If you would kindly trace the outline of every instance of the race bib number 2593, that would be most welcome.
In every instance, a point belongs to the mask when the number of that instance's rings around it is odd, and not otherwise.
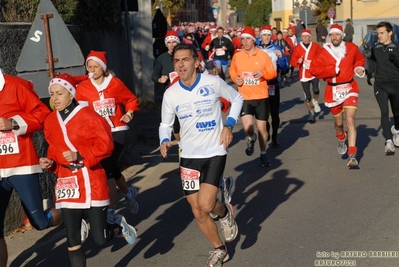
[[[180,167],[180,173],[182,184],[182,186],[183,190],[190,191],[195,191],[200,189],[200,182],[199,178],[200,176],[200,172],[197,170],[190,169],[182,167]]]
[[[75,176],[69,176],[71,177],[59,178],[58,177],[57,182],[55,188],[56,199],[58,200],[77,199],[80,197],[79,184],[78,186],[77,177]]]

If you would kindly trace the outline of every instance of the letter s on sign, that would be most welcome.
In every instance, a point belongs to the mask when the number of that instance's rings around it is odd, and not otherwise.
[[[35,42],[39,42],[40,41],[40,37],[43,33],[41,31],[37,30],[34,32],[34,37],[32,37],[29,39]]]

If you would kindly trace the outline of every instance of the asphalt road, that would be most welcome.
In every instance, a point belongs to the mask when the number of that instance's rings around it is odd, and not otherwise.
[[[227,245],[231,259],[224,266],[238,267],[245,266],[289,267],[333,266],[399,267],[399,210],[398,155],[385,156],[379,118],[379,110],[372,91],[365,80],[358,79],[361,89],[358,112],[356,116],[359,169],[351,170],[346,167],[347,157],[338,154],[332,115],[322,104],[322,110],[313,124],[307,122],[307,115],[300,84],[297,80],[281,90],[281,124],[278,138],[281,145],[278,149],[269,147],[267,153],[272,165],[268,168],[260,166],[258,142],[253,156],[245,156],[245,136],[239,123],[234,129],[234,140],[229,153],[225,174],[233,176],[235,180],[232,202],[235,208],[239,232],[237,239]],[[139,235],[136,245],[127,245],[123,238],[118,238],[103,246],[96,246],[90,238],[83,244],[88,260],[88,266],[204,266],[212,247],[199,231],[189,207],[182,194],[177,168],[176,148],[172,148],[170,157],[164,161],[157,151],[152,151],[152,142],[146,154],[125,172],[130,182],[139,188],[140,211],[136,216],[129,215],[121,195],[120,212],[126,216],[129,222],[137,228]],[[40,232],[29,231],[12,234],[6,238],[10,255],[10,266],[69,266],[63,228],[59,227]],[[160,111],[144,111],[143,118],[143,136],[156,136]],[[324,90],[324,81],[320,85]]]

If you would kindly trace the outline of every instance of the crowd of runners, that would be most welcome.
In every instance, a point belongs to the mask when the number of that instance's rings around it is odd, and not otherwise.
[[[267,157],[266,150],[269,140],[274,148],[278,148],[280,90],[291,76],[297,75],[301,83],[309,122],[315,122],[315,114],[321,112],[319,79],[326,81],[323,103],[333,115],[338,154],[348,154],[347,167],[354,168],[358,167],[355,118],[358,102],[359,88],[354,76],[365,77],[371,86],[373,77],[375,95],[381,111],[381,119],[386,154],[392,154],[399,145],[399,92],[395,87],[399,82],[399,44],[392,42],[392,24],[383,21],[377,25],[379,41],[372,49],[367,73],[365,69],[365,59],[355,44],[344,41],[343,27],[337,24],[331,25],[327,33],[330,41],[321,46],[312,40],[312,32],[298,20],[289,27],[280,31],[270,26],[227,29],[209,24],[175,27],[167,33],[164,40],[168,51],[157,58],[152,75],[153,82],[164,88],[159,133],[161,155],[166,158],[175,138],[178,143],[182,188],[200,230],[214,248],[206,264],[207,267],[219,267],[230,258],[225,243],[234,241],[240,229],[234,219],[234,209],[230,202],[234,179],[223,176],[229,146],[233,139],[232,130],[240,118],[246,137],[244,152],[249,156],[254,154],[256,141],[259,141],[259,162],[262,167],[271,166],[273,161]],[[123,192],[131,213],[138,213],[137,188],[128,185],[117,164],[127,139],[127,125],[139,109],[138,99],[107,67],[106,53],[102,51],[91,51],[85,62],[88,75],[75,77],[65,73],[55,77],[48,85],[53,111],[43,104],[34,92],[32,83],[0,72],[0,106],[7,107],[0,110],[0,136],[2,143],[0,155],[0,222],[3,230],[6,210],[13,190],[18,193],[27,216],[34,227],[40,230],[63,223],[66,230],[68,253],[72,267],[87,266],[82,244],[90,233],[96,243],[102,244],[121,234],[130,245],[135,243],[137,235],[135,228],[127,223],[126,218],[115,212],[117,187]],[[45,169],[57,175],[55,190],[55,207],[44,212],[38,175]],[[47,154],[39,159],[33,144],[33,131],[43,130],[48,146]],[[0,267],[7,265],[7,248],[2,231],[0,239]],[[388,100],[394,117],[394,126],[389,124]],[[230,77],[237,89],[225,82],[226,76]],[[222,200],[216,198],[220,189],[223,193]],[[219,236],[217,220],[222,230]],[[229,113],[224,120],[223,112]],[[91,224],[88,231],[87,220]]]

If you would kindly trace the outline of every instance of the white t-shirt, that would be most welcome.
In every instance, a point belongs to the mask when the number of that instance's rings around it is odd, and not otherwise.
[[[171,140],[171,132],[176,114],[181,125],[180,132],[180,145],[181,151],[180,156],[183,158],[208,158],[220,155],[225,155],[227,152],[220,143],[220,135],[224,126],[222,115],[220,97],[224,98],[231,102],[231,108],[227,119],[237,121],[242,107],[243,99],[241,95],[224,81],[217,76],[208,75],[199,73],[196,81],[191,88],[185,86],[179,81],[166,90],[163,97],[161,116],[161,123],[159,129],[159,135],[161,143],[165,140]]]

